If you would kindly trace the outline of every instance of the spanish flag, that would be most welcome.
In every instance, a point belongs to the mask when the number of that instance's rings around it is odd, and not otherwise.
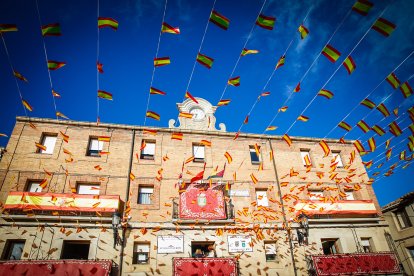
[[[322,96],[328,99],[330,99],[335,95],[330,91],[325,89],[321,89],[318,94],[318,96]]]
[[[249,54],[255,54],[259,53],[259,50],[255,50],[249,49],[244,48],[242,51],[241,56],[245,56]]]
[[[157,134],[157,130],[151,129],[144,129],[143,132],[143,134],[156,135]]]
[[[53,96],[58,98],[62,96],[59,94],[59,93],[52,89],[52,94]]]
[[[389,130],[393,135],[397,137],[401,135],[402,134],[402,130],[401,129],[395,121],[389,124]]]
[[[322,139],[319,143],[319,144],[323,150],[325,155],[323,156],[326,157],[329,155],[330,151],[330,149],[327,143],[323,140]]]
[[[397,89],[400,85],[400,81],[397,77],[393,71],[392,73],[391,73],[387,76],[386,81],[395,89]]]
[[[307,122],[309,119],[309,117],[302,115],[301,115],[296,119],[299,121]]]
[[[380,127],[381,126],[376,125],[375,124],[372,128],[373,131],[380,136],[383,136],[385,134],[385,130]]]
[[[224,100],[220,100],[217,105],[218,106],[224,106],[229,104],[231,100],[229,99],[222,99]]]
[[[338,125],[338,126],[347,131],[350,131],[352,128],[349,124],[344,121],[341,121]]]
[[[256,24],[257,25],[265,29],[272,30],[274,30],[273,29],[276,19],[275,17],[269,17],[262,14],[260,14],[257,19]]]
[[[248,114],[245,118],[244,122],[242,123],[244,124],[248,124],[249,119],[249,115]]]
[[[365,99],[361,102],[361,105],[363,105],[369,108],[370,109],[372,109],[376,107],[376,104],[372,101],[367,98]]]
[[[185,112],[180,112],[179,115],[179,117],[185,118],[189,118],[189,119],[193,118],[193,114]]]
[[[266,129],[266,131],[272,131],[277,129],[277,126],[268,126]]]
[[[47,149],[47,147],[39,143],[35,142],[35,145],[39,151],[46,151]]]
[[[290,147],[292,145],[292,141],[289,135],[288,134],[284,134],[282,138],[288,145]]]
[[[331,45],[327,44],[322,51],[322,54],[326,57],[333,63],[337,61],[341,54],[340,52],[333,47]]]
[[[240,76],[236,76],[238,77],[230,78],[228,81],[228,85],[236,86],[240,86]]]
[[[250,175],[251,179],[254,184],[257,184],[258,180],[252,172]]]
[[[396,25],[383,18],[380,18],[373,24],[372,29],[373,29],[385,36],[387,37],[396,29]]]
[[[110,142],[111,137],[109,136],[99,136],[98,139],[98,141],[106,142]]]
[[[22,99],[22,103],[25,108],[29,111],[32,112],[33,110],[32,106],[26,101],[27,100]]]
[[[281,56],[277,63],[276,68],[277,69],[281,67],[285,64],[285,55]]]
[[[362,120],[360,120],[357,124],[358,127],[365,133],[367,133],[370,129],[370,128],[366,122]]]
[[[150,87],[150,94],[157,95],[166,95],[166,93],[160,90],[153,87]]]
[[[261,93],[261,96],[264,97],[270,95],[270,92],[265,92]]]
[[[195,158],[196,157],[192,156],[188,158],[187,158],[185,162],[183,163],[187,164],[193,161]]]
[[[230,20],[224,16],[220,14],[216,11],[213,10],[211,13],[209,20],[209,21],[213,23],[217,26],[223,29],[223,30],[227,30],[229,27]]]
[[[209,69],[211,69],[214,61],[214,59],[203,54],[199,53],[198,54],[196,60],[197,62],[206,67]]]
[[[98,97],[103,99],[112,100],[113,100],[113,97],[111,93],[101,90],[98,90]]]
[[[172,132],[174,133],[171,134],[171,139],[174,140],[180,140],[180,142],[183,138],[183,133]]]
[[[151,118],[156,120],[160,120],[160,116],[159,114],[152,111],[147,111],[146,113],[146,117]]]
[[[392,148],[391,148],[387,150],[385,154],[386,156],[386,160],[387,162],[390,158],[392,153]]]
[[[352,10],[364,16],[366,16],[370,10],[373,6],[374,5],[370,2],[366,0],[357,0],[357,2],[353,5]]]
[[[384,104],[385,103],[382,103],[377,106],[377,110],[381,112],[384,117],[386,117],[390,116],[390,112],[389,111]]]
[[[56,112],[56,116],[66,119],[70,119],[62,113],[58,111]]]
[[[48,60],[47,63],[48,69],[51,70],[56,70],[66,65],[66,63],[64,62],[55,61],[51,60]]]
[[[13,24],[0,24],[0,33],[6,32],[17,31],[18,31],[17,25]]]
[[[362,141],[356,140],[354,143],[355,148],[356,148],[359,153],[365,152],[365,150],[361,142]]]
[[[62,132],[61,130],[60,133],[61,134],[63,138],[63,142],[64,140],[67,144],[69,141],[69,139],[70,137]]]
[[[193,97],[188,91],[185,93],[185,98],[189,98],[194,102],[197,104],[199,104],[199,102],[195,99],[197,98]]]
[[[116,31],[118,28],[118,21],[112,18],[104,17],[98,17],[98,28],[110,27],[111,28]]]
[[[102,74],[103,72],[104,74],[103,65],[103,64],[98,61],[97,62],[97,68],[98,72]]]
[[[25,82],[28,82],[28,80],[21,74],[15,70],[13,70],[13,75],[17,78]]]
[[[306,37],[309,33],[309,31],[304,25],[300,25],[298,29],[298,31],[300,34],[302,40],[306,38]]]
[[[356,65],[352,57],[350,56],[348,56],[343,63],[343,65],[347,71],[349,75],[353,73],[352,72],[356,69]]]
[[[231,164],[232,160],[233,160],[232,157],[229,152],[226,151],[224,155],[227,160],[228,164]]]
[[[280,107],[278,111],[282,112],[286,112],[286,111],[288,108],[288,106],[282,106],[281,109]]]
[[[371,152],[374,152],[376,148],[376,143],[374,137],[372,137],[368,139],[368,144]]]
[[[293,91],[294,92],[299,92],[301,90],[300,83],[301,82],[299,82]]]
[[[208,147],[211,147],[212,144],[211,141],[206,140],[202,140],[201,139],[200,144]]]
[[[47,36],[60,36],[61,34],[60,24],[58,23],[55,23],[51,24],[45,25],[41,27],[42,34],[44,37]]]
[[[167,65],[171,63],[170,58],[168,57],[163,57],[159,58],[154,58],[154,67],[159,67]]]
[[[162,26],[161,32],[163,33],[180,34],[180,29],[177,27],[173,27],[165,22],[164,23],[163,21]]]
[[[404,82],[400,87],[400,89],[405,99],[406,98],[407,98],[413,94],[413,91],[411,87],[408,82],[409,81]]]

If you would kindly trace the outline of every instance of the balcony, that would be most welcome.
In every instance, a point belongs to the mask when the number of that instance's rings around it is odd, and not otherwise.
[[[295,212],[298,214],[303,212],[310,216],[315,217],[349,217],[360,217],[375,216],[379,213],[372,200],[347,200],[337,201],[333,203],[315,200],[302,200],[296,202],[294,206]]]
[[[234,276],[238,275],[237,264],[237,260],[234,258],[173,258],[174,271],[173,276],[196,275],[223,275]]]
[[[18,261],[4,261],[0,262],[0,275],[83,275],[106,276],[110,275],[112,266],[112,260],[26,260],[20,260]]]
[[[47,193],[19,192],[10,192],[4,205],[5,213],[9,215],[19,215],[23,214],[28,217],[35,215],[52,215],[57,217],[66,216],[88,216],[111,217],[113,213],[118,211],[120,207],[121,201],[119,195],[91,195],[69,194]]]
[[[384,275],[400,273],[400,270],[397,258],[393,252],[379,252],[377,253],[366,253],[344,254],[322,255],[312,255],[307,257],[308,263],[309,275],[325,276],[346,275],[372,275],[379,274]]]

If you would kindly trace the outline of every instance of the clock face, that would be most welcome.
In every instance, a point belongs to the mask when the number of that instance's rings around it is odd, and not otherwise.
[[[194,108],[190,110],[190,113],[193,114],[193,119],[196,120],[201,120],[205,117],[205,113],[202,109],[198,108]]]

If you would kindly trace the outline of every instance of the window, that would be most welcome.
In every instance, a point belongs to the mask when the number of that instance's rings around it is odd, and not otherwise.
[[[215,245],[215,243],[214,242],[202,241],[193,241],[191,244],[191,253],[192,257],[212,257],[216,256]]]
[[[395,214],[399,223],[401,229],[407,228],[412,226],[412,224],[405,209],[400,209],[395,212]]]
[[[45,154],[53,154],[54,149],[57,138],[57,135],[55,134],[44,134],[42,135],[41,144],[47,148],[44,150],[40,149],[39,148],[38,153]]]
[[[150,243],[134,243],[133,260],[133,264],[148,264],[149,262]]]
[[[88,156],[92,156],[96,157],[100,156],[100,152],[102,151],[103,147],[103,141],[99,141],[98,138],[90,138],[89,141],[88,151],[87,154]]]
[[[90,243],[89,241],[64,241],[63,243],[62,250],[61,259],[74,259],[87,260],[88,258],[89,253]]]
[[[3,254],[2,259],[5,260],[20,260],[22,255],[24,246],[25,244],[25,240],[7,240]]]
[[[154,187],[144,186],[145,187],[141,187],[143,186],[139,187],[138,198],[138,204],[144,204],[148,205],[151,204],[152,200],[153,193],[154,191]]]
[[[324,194],[324,192],[320,190],[311,190],[313,191],[309,191],[309,199],[312,200],[323,200]]]
[[[42,192],[42,187],[40,187],[40,185],[41,181],[28,181],[26,189],[27,192]]]
[[[193,144],[193,150],[194,162],[204,162],[205,158],[205,149],[204,145],[197,144]]]
[[[154,160],[155,152],[155,141],[151,140],[143,140],[141,144],[141,153],[140,157],[141,159]]]
[[[354,195],[352,190],[349,190],[344,192],[346,196],[345,199],[346,200],[355,200]]]
[[[265,247],[266,261],[276,261],[277,255],[277,250],[276,241],[265,241],[264,243]]]
[[[326,255],[335,254],[339,253],[339,239],[321,239],[322,246],[323,250],[323,253]]]
[[[333,162],[336,163],[337,161],[337,167],[339,168],[343,168],[343,163],[340,155],[340,151],[332,151],[332,156],[335,161]]]
[[[407,247],[407,251],[408,250],[411,257],[412,258],[414,259],[414,247]]]
[[[362,248],[365,253],[373,252],[371,245],[371,238],[361,238],[361,244]]]
[[[252,164],[259,164],[260,162],[260,156],[257,154],[254,146],[249,146],[249,149],[251,161]],[[260,151],[260,146],[259,149]]]
[[[267,190],[256,190],[257,207],[258,206],[269,206],[268,201],[267,194]]]
[[[311,158],[310,155],[310,151],[307,149],[301,149],[300,151],[302,162],[305,167],[308,166],[312,166]]]
[[[99,184],[87,183],[78,183],[77,186],[77,194],[90,195],[99,195],[100,191],[100,186]]]

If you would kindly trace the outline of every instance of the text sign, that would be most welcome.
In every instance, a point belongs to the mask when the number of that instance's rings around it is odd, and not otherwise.
[[[232,236],[228,236],[228,244],[229,252],[253,252],[251,236],[243,235],[234,235]]]
[[[183,253],[184,251],[184,236],[180,235],[176,235],[178,236],[158,236],[157,243],[157,253]]]

